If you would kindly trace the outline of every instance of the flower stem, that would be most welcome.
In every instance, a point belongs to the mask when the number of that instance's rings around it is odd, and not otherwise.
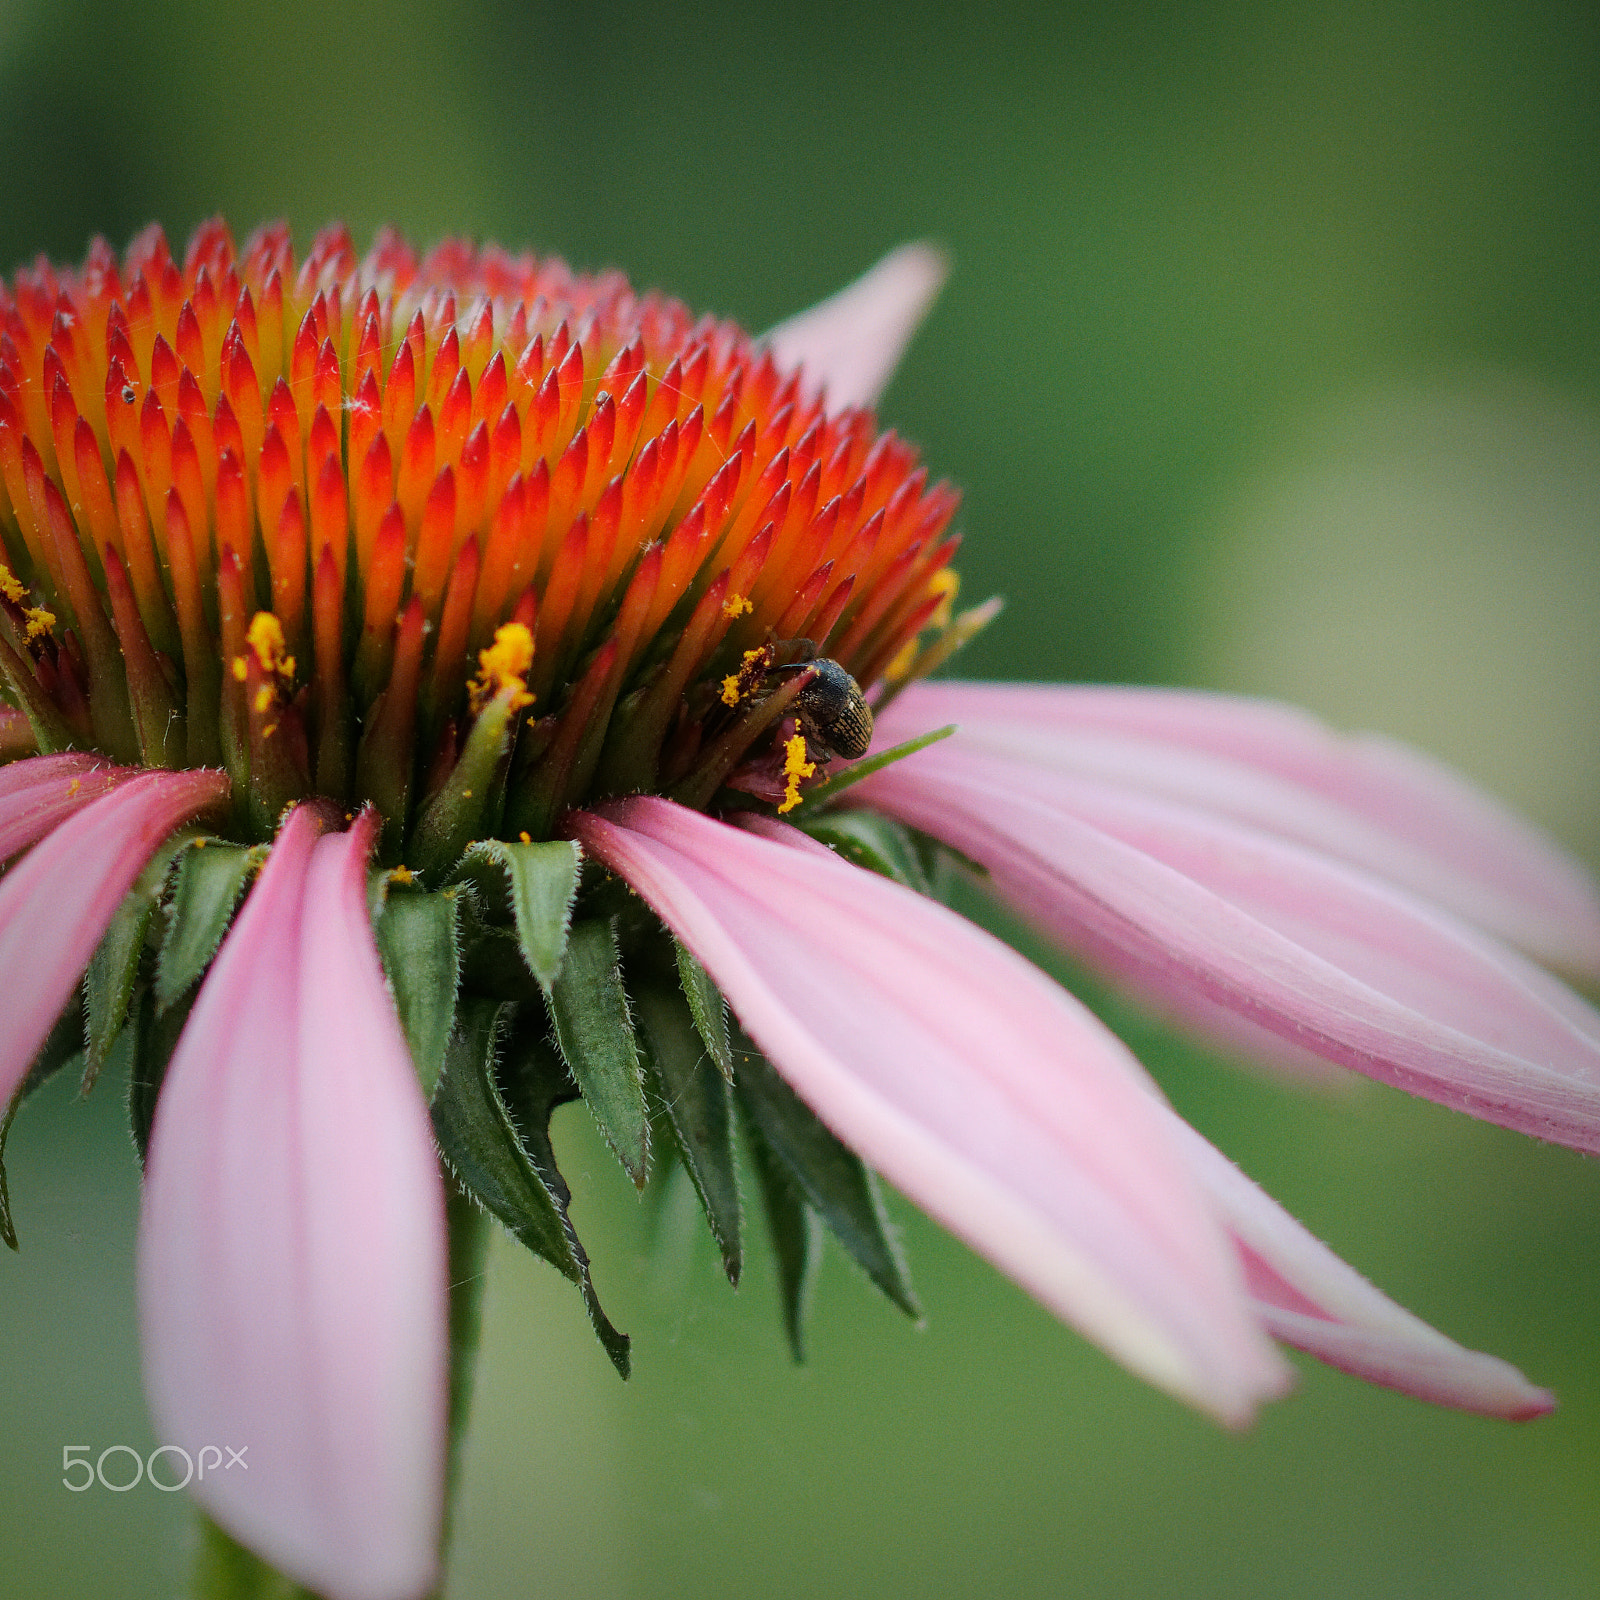
[[[449,1253],[449,1283],[450,1375],[445,1520],[441,1541],[441,1567],[449,1550],[481,1329],[482,1298],[490,1230],[488,1214],[446,1173],[446,1211]]]
[[[192,1593],[196,1600],[315,1600],[310,1591],[301,1588],[234,1541],[202,1512],[199,1517],[200,1539],[193,1574]]]

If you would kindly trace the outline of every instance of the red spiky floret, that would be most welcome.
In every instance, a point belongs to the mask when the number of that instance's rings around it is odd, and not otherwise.
[[[385,810],[385,849],[395,855],[461,758],[480,707],[469,692],[507,628],[526,630],[528,708],[511,720],[482,833],[549,832],[563,808],[596,794],[666,788],[702,797],[710,750],[721,771],[742,757],[740,728],[769,741],[779,708],[730,711],[718,691],[754,649],[801,638],[871,688],[904,667],[920,634],[947,618],[955,492],[927,482],[914,450],[859,411],[827,412],[748,335],[611,274],[579,275],[559,261],[448,240],[422,257],[387,231],[361,259],[342,228],[326,229],[299,261],[282,226],[263,227],[239,250],[220,221],[203,225],[177,263],[158,228],[139,235],[121,261],[99,240],[77,271],[37,263],[0,288],[0,532],[8,585],[0,615],[0,670],[40,750],[74,745],[158,767],[224,762],[234,783],[237,828],[260,836],[285,802],[312,793]],[[794,697],[793,677],[740,691],[751,700]],[[251,641],[282,640],[270,662]]]

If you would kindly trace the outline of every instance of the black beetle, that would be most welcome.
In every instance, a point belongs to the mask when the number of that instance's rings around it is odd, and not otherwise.
[[[795,697],[795,709],[807,735],[831,755],[850,760],[858,759],[866,754],[873,736],[873,715],[856,681],[838,662],[824,658],[810,663],[814,674]]]

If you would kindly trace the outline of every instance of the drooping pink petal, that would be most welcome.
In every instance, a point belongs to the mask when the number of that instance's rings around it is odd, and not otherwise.
[[[228,793],[227,776],[216,771],[154,772],[130,777],[61,823],[0,879],[0,969],[6,983],[5,1018],[0,1028],[0,1104],[9,1099],[62,1011],[117,907],[163,839],[185,820],[220,802]]]
[[[636,889],[703,963],[756,1043],[824,1122],[902,1191],[1133,1370],[1231,1424],[1283,1386],[1285,1371],[1242,1308],[1236,1261],[1199,1195],[1131,1056],[1095,1019],[1016,954],[941,906],[837,860],[734,829],[660,799],[639,798],[571,818],[573,836]]]
[[[1192,1128],[1173,1115],[1174,1133],[1241,1252],[1250,1290],[1265,1325],[1276,1338],[1356,1376],[1430,1402],[1510,1420],[1526,1420],[1548,1413],[1556,1404],[1550,1392],[1534,1386],[1506,1361],[1459,1346],[1387,1298],[1307,1231]]]
[[[774,327],[764,337],[780,367],[801,369],[812,390],[823,389],[834,407],[873,406],[895,370],[911,338],[935,300],[949,270],[944,254],[925,242],[905,244],[883,258],[863,276],[824,301]]]
[[[1422,896],[1545,960],[1578,972],[1600,975],[1600,892],[1586,872],[1551,841],[1458,776],[1407,746],[1373,735],[1340,735],[1305,712],[1276,703],[1214,693],[1117,687],[931,682],[910,686],[880,720],[879,743],[885,746],[951,722],[960,723],[959,744],[1038,770],[1094,779],[1217,814],[1316,848]]]
[[[1549,1392],[1530,1384],[1517,1370],[1498,1358],[1464,1349],[1391,1301],[1309,1233],[1166,1105],[1153,1082],[1145,1081],[1240,1254],[1254,1305],[1265,1327],[1278,1339],[1362,1378],[1430,1402],[1510,1420],[1525,1420],[1547,1413],[1555,1404]],[[742,819],[750,829],[826,853],[824,847],[793,829],[753,815]]]
[[[995,890],[1086,961],[1177,1008],[1223,1008],[1301,1048],[1420,1095],[1522,1131],[1588,1150],[1600,1150],[1600,1015],[1541,969],[1447,914],[1317,852],[1185,807],[1132,794],[1120,787],[1027,770],[947,741],[867,779],[858,790],[866,803],[946,841],[991,871]]]
[[[447,1377],[446,1264],[442,1188],[426,1109],[381,971],[365,909],[365,867],[377,820],[367,812],[348,833],[318,837],[314,812],[302,807],[291,814],[202,988],[164,1081],[151,1133],[140,1227],[138,1275],[147,1395],[162,1440],[197,1454],[206,1444],[248,1449],[248,1471],[218,1469],[191,1486],[208,1513],[241,1542],[330,1600],[412,1600],[432,1590],[442,1509]]]
[[[133,770],[110,765],[100,758],[78,752],[22,759],[0,768],[0,864],[51,832],[60,822],[128,777]]]

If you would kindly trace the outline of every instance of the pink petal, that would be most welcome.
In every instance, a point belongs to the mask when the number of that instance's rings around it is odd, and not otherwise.
[[[28,758],[0,767],[0,862],[6,861],[50,832],[62,821],[133,773],[130,769],[115,767],[92,755],[71,753]]]
[[[962,744],[1063,775],[1093,778],[1218,814],[1321,850],[1422,896],[1557,965],[1600,976],[1600,894],[1586,872],[1550,841],[1453,773],[1404,745],[1372,735],[1341,736],[1302,711],[1270,702],[1200,692],[1125,688],[937,682],[913,685],[884,713],[878,741],[885,746],[950,722],[960,723]]]
[[[1528,1420],[1554,1409],[1553,1395],[1532,1385],[1507,1362],[1459,1346],[1388,1299],[1301,1226],[1200,1135],[1167,1108],[1153,1082],[1148,1084],[1153,1099],[1160,1105],[1195,1174],[1232,1235],[1244,1265],[1255,1308],[1265,1327],[1278,1339],[1354,1375],[1433,1403],[1512,1420]],[[750,829],[828,853],[818,842],[770,820],[752,815],[740,819]]]
[[[1332,1061],[1509,1127],[1588,1150],[1600,1150],[1600,1015],[1538,968],[1452,917],[1316,852],[1193,810],[964,750],[950,739],[863,782],[864,801],[953,845],[992,871],[995,889],[1084,959],[1182,1008],[1218,1007]]]
[[[1282,1390],[1285,1371],[1241,1306],[1236,1263],[1195,1189],[1136,1062],[1087,1012],[1009,949],[942,907],[829,856],[759,838],[658,799],[639,798],[570,819],[584,848],[629,881],[704,964],[755,1041],[824,1122],[897,1187],[1133,1370],[1231,1424],[1247,1420],[1257,1402]]]
[[[934,302],[949,270],[945,256],[932,245],[909,242],[889,254],[859,279],[826,300],[772,328],[764,337],[780,367],[802,368],[811,387],[824,389],[834,407],[872,407],[888,382],[916,330]]]
[[[197,1455],[204,1446],[248,1447],[249,1472],[217,1470],[191,1486],[208,1513],[241,1542],[330,1600],[411,1600],[432,1590],[442,1507],[447,1382],[446,1259],[442,1188],[426,1109],[382,975],[365,908],[365,866],[377,823],[369,811],[346,833],[319,838],[312,809],[292,812],[202,988],[163,1085],[150,1138],[140,1230],[139,1283],[147,1394],[161,1439]]]
[[[26,757],[0,765],[0,800],[20,789],[24,789],[59,778],[80,774],[106,764],[101,757],[78,752],[70,752],[62,754]]]
[[[118,906],[161,841],[184,820],[218,803],[229,792],[227,776],[216,772],[154,772],[131,777],[57,826],[0,880],[0,971],[6,975],[6,1017],[0,1033],[0,1104],[12,1096],[67,1001]]]
[[[1202,1137],[1174,1115],[1174,1133],[1184,1146],[1191,1166],[1236,1239],[1259,1314],[1274,1337],[1357,1376],[1437,1404],[1512,1420],[1525,1420],[1548,1413],[1556,1403],[1549,1392],[1531,1384],[1508,1362],[1461,1347],[1388,1299],[1301,1226]]]

